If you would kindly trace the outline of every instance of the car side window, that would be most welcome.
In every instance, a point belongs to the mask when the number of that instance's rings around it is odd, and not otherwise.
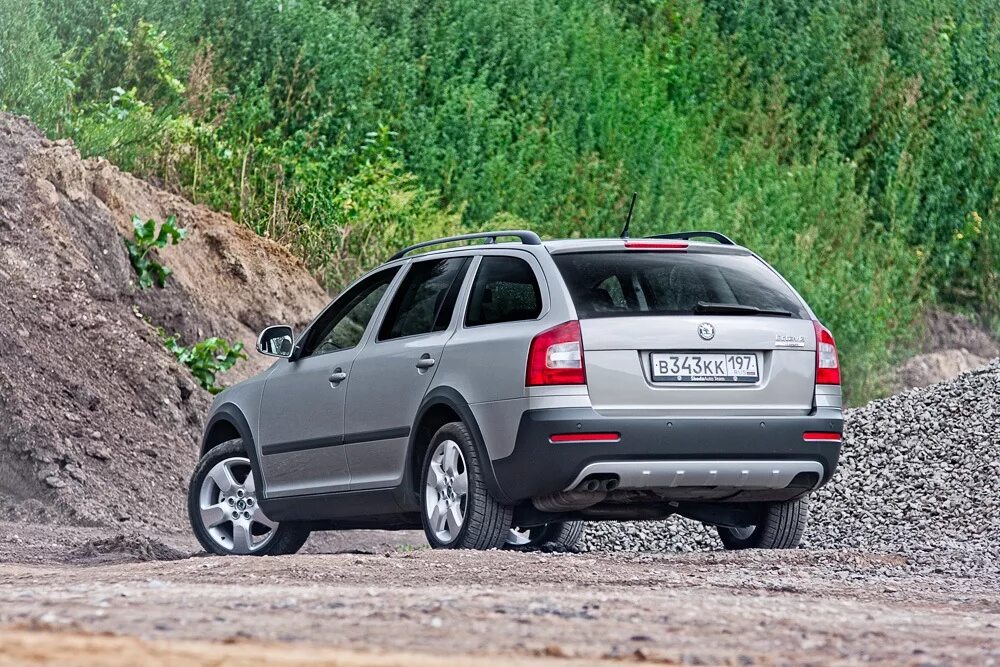
[[[414,263],[394,296],[380,329],[378,340],[382,341],[423,334],[446,329],[450,322],[459,290],[469,262],[467,257],[448,258]]]
[[[394,267],[379,272],[362,281],[340,297],[323,317],[311,330],[302,356],[315,356],[352,348],[358,345],[378,305],[400,267]]]
[[[488,256],[483,258],[474,281],[464,324],[469,327],[515,321],[530,320],[537,318],[541,311],[541,295],[539,286],[531,266],[523,259],[507,256]]]

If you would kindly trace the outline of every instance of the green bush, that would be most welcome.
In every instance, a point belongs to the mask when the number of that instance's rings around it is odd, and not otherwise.
[[[51,33],[51,28],[41,0],[0,0],[0,110],[29,115],[38,123],[53,128],[64,114],[72,83],[65,77],[61,56],[63,47]]]
[[[224,339],[217,337],[208,338],[188,347],[181,345],[177,334],[167,336],[161,329],[160,334],[168,351],[172,353],[179,362],[187,367],[201,387],[213,394],[219,393],[224,388],[216,384],[216,375],[232,368],[239,360],[247,358],[241,342],[231,344]]]
[[[157,229],[155,221],[151,219],[144,221],[137,215],[133,215],[132,222],[134,233],[134,240],[123,238],[130,261],[137,274],[140,289],[147,289],[155,285],[161,288],[165,287],[166,280],[172,273],[171,269],[157,262],[148,255],[152,249],[166,247],[168,243],[175,245],[186,237],[187,231],[176,226],[176,216],[171,216]]]
[[[311,174],[299,167],[299,178],[292,193],[291,208],[306,216],[309,222],[301,223],[291,240],[299,255],[304,257],[324,283],[331,286],[346,285],[365,271],[385,261],[397,248],[428,238],[438,238],[459,233],[461,213],[440,208],[439,193],[421,187],[416,177],[404,170],[397,154],[390,144],[390,132],[384,127],[367,137],[366,145],[358,155],[358,164],[347,177],[337,181],[320,168]]]
[[[335,0],[136,0],[127,3],[69,0],[54,4],[30,0],[0,14],[0,106],[33,114],[51,132],[72,136],[86,154],[102,154],[293,247],[332,291],[412,239],[517,222],[554,237],[617,234],[631,191],[639,191],[635,234],[695,227],[718,228],[760,252],[787,274],[839,338],[849,398],[856,403],[884,391],[888,369],[912,342],[913,320],[926,304],[938,304],[1000,319],[1000,227],[997,186],[1000,169],[1000,5],[989,0],[865,0],[848,4],[831,0],[641,0],[425,0]]]

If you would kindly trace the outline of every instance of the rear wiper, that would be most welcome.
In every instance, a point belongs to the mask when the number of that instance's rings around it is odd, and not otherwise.
[[[715,303],[699,301],[692,310],[697,313],[705,313],[735,315],[773,316],[782,317],[791,317],[794,315],[789,311],[777,309],[763,309],[752,306],[748,306],[735,304]]]

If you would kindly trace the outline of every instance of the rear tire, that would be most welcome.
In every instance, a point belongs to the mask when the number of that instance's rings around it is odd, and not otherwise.
[[[421,475],[421,517],[425,533],[432,548],[466,549],[485,550],[499,548],[505,543],[512,522],[513,510],[511,506],[500,503],[491,496],[486,486],[482,463],[469,431],[462,422],[452,422],[443,426],[435,433],[427,450]]]
[[[513,528],[503,547],[504,549],[518,551],[562,551],[575,552],[583,533],[584,521],[567,521],[565,522],[556,522],[521,530]]]
[[[797,500],[764,504],[758,525],[737,528],[717,527],[720,538],[727,550],[735,550],[755,548],[764,549],[791,549],[799,545],[808,521],[808,498],[804,497]]]
[[[311,532],[292,524],[271,521],[258,505],[258,493],[251,470],[251,464],[241,439],[235,439],[220,444],[210,450],[196,466],[188,491],[188,512],[193,531],[200,544],[209,553],[219,555],[284,555],[298,552]]]

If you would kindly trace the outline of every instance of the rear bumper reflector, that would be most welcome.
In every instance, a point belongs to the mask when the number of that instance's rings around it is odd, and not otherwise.
[[[620,441],[620,434],[616,432],[595,433],[569,433],[553,434],[549,436],[549,442],[554,443],[583,442],[595,443],[598,442],[605,442],[610,443]]]
[[[805,432],[802,439],[806,442],[839,441],[843,439],[842,434],[834,432]]]

